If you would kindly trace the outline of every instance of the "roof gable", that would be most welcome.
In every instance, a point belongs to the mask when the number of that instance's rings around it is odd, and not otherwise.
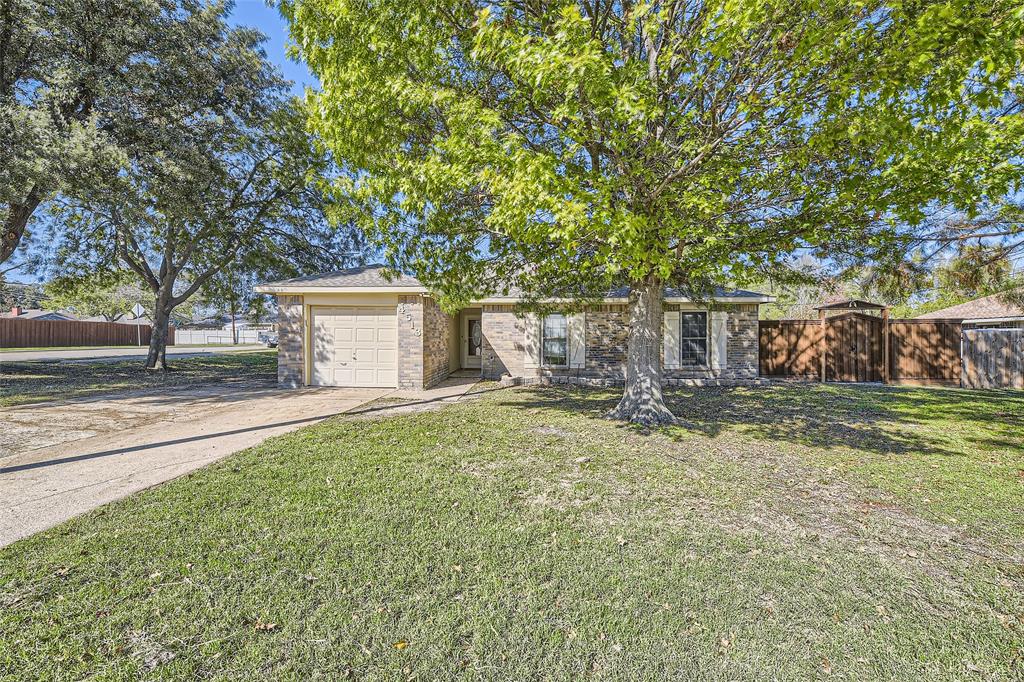
[[[364,288],[376,288],[380,287],[395,288],[405,288],[426,291],[417,279],[411,276],[399,273],[396,277],[389,280],[384,277],[385,266],[380,264],[371,265],[294,278],[264,284],[259,288],[284,287]]]

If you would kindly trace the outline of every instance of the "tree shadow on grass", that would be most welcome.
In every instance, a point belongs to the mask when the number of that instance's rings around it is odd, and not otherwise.
[[[763,387],[701,387],[666,391],[666,402],[681,424],[664,432],[682,437],[687,433],[698,433],[714,438],[732,433],[768,442],[778,442],[830,448],[845,448],[878,454],[914,452],[955,457],[970,456],[973,449],[1021,449],[1024,430],[1024,392],[1008,390],[973,390],[902,386],[794,384]],[[529,407],[578,412],[598,419],[615,406],[619,396],[616,390],[553,386],[532,390],[524,404]]]
[[[102,400],[114,394],[129,395],[133,392],[178,392],[205,386],[239,386],[241,392],[245,386],[274,387],[277,378],[276,359],[267,354],[245,357],[240,354],[217,356],[205,356],[172,361],[172,372],[146,370],[141,359],[112,362],[90,362],[74,363],[41,361],[7,362],[0,359],[0,402],[8,403],[8,407],[54,401]]]

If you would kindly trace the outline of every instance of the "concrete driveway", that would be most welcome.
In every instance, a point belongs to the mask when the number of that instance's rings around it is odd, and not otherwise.
[[[219,386],[155,394],[126,394],[54,404],[32,405],[0,409],[0,418],[5,422],[5,446],[0,458],[0,547],[8,544],[114,500],[187,473],[269,438],[356,408],[389,393],[392,389],[321,389],[283,390],[261,386]]]
[[[86,360],[90,361],[105,360],[113,361],[144,357],[148,354],[148,347],[92,347],[79,349],[48,349],[25,351],[0,351],[0,362],[47,361],[61,361]],[[258,344],[246,344],[244,345],[207,346],[167,346],[167,356],[177,358],[259,350],[266,350],[265,346]]]

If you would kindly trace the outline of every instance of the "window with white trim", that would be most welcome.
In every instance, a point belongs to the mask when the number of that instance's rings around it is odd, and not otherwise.
[[[553,314],[543,317],[542,334],[542,363],[547,366],[567,366],[568,362],[567,325],[567,317],[562,314]]]
[[[684,366],[708,366],[708,316],[707,312],[689,311],[680,311],[680,364]]]

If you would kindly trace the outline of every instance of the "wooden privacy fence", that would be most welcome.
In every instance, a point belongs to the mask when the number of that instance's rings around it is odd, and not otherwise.
[[[963,372],[962,385],[966,388],[1024,388],[1024,329],[965,329],[963,333]]]
[[[937,383],[959,385],[961,376],[961,325],[959,320],[918,319],[890,320],[890,379],[897,382],[920,383]]]
[[[960,323],[955,320],[889,320],[887,335],[883,318],[858,312],[852,312],[819,320],[761,320],[759,334],[760,372],[762,376],[811,380],[821,380],[822,370],[827,381],[856,382],[877,382],[886,379],[884,369],[888,362],[888,380],[897,382],[959,384],[961,372]]]
[[[77,346],[120,346],[149,345],[152,327],[146,325],[136,325],[107,322],[94,322],[51,320],[22,320],[15,318],[0,318],[0,348],[68,347]],[[170,328],[168,338],[168,345],[174,345],[174,329]]]
[[[759,339],[760,375],[769,377],[818,379],[821,371],[821,342],[823,327],[818,320],[762,320],[759,324]]]

